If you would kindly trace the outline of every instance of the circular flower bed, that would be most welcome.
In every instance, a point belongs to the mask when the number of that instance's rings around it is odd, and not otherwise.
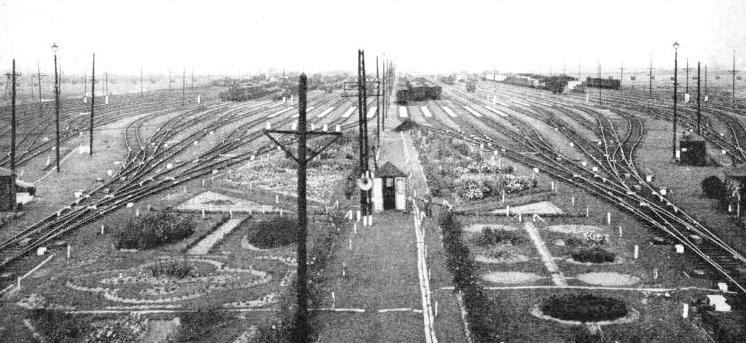
[[[619,299],[599,296],[591,294],[583,294],[581,295],[572,294],[559,296],[553,295],[543,301],[540,306],[541,311],[546,315],[563,320],[587,322],[609,321],[621,318],[627,316],[629,311],[625,303]]]

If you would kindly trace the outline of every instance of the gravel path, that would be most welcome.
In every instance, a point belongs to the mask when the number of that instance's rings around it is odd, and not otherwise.
[[[524,229],[526,230],[540,255],[546,267],[551,274],[552,279],[555,284],[559,286],[565,286],[567,283],[565,278],[560,271],[551,254],[547,248],[536,227],[530,222],[526,222],[524,225]]]
[[[231,219],[222,225],[217,229],[211,233],[188,251],[187,253],[191,255],[204,255],[208,253],[212,247],[226,235],[230,233],[233,229],[239,225],[242,219]]]

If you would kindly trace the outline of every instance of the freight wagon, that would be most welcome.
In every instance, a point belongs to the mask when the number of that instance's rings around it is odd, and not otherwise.
[[[414,81],[405,81],[399,84],[400,89],[396,90],[397,103],[403,105],[410,101],[415,101],[436,100],[440,99],[442,88],[429,81],[419,80]]]
[[[587,77],[585,85],[587,87],[601,88],[610,89],[620,89],[621,84],[621,80],[617,79],[610,78],[606,79],[602,78],[595,78]]]
[[[264,96],[280,90],[276,87],[254,86],[232,86],[227,89],[219,94],[220,99],[226,101],[245,101],[256,98]]]

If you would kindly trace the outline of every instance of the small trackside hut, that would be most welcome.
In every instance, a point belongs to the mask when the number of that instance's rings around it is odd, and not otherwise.
[[[372,198],[374,211],[379,212],[386,210],[406,210],[406,197],[407,183],[406,174],[390,162],[386,162],[383,166],[377,169],[374,175],[373,186],[373,191]]]
[[[682,164],[693,166],[703,166],[707,165],[707,160],[706,143],[703,138],[695,134],[685,131],[683,136],[680,141],[680,159]]]
[[[15,209],[16,203],[16,198],[15,183],[16,175],[11,170],[0,167],[0,211],[11,211]]]

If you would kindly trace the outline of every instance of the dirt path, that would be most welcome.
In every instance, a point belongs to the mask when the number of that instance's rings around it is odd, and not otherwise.
[[[373,214],[374,222],[373,227],[362,227],[361,222],[357,222],[357,233],[351,230],[348,237],[344,237],[334,256],[329,269],[325,288],[328,294],[318,307],[330,308],[365,309],[364,313],[326,312],[315,313],[313,325],[318,335],[318,342],[461,342],[466,340],[462,330],[458,306],[452,293],[432,292],[429,284],[431,275],[430,264],[436,258],[440,259],[435,263],[446,264],[441,253],[435,253],[433,249],[442,250],[437,235],[414,223],[412,214],[390,211]],[[428,192],[416,153],[408,135],[387,131],[382,133],[383,148],[380,161],[390,161],[407,174],[412,164],[414,183],[419,195]],[[435,302],[439,302],[439,312],[436,316]],[[431,288],[449,285],[439,283]]]
[[[535,226],[530,222],[524,222],[524,229],[526,230],[540,255],[545,266],[551,274],[551,277],[554,283],[559,286],[567,286],[567,281],[560,271],[559,268],[555,262],[553,257],[547,248],[546,245]]]
[[[231,219],[222,225],[203,239],[193,247],[186,252],[191,255],[203,255],[207,254],[214,245],[239,225],[242,219]]]

